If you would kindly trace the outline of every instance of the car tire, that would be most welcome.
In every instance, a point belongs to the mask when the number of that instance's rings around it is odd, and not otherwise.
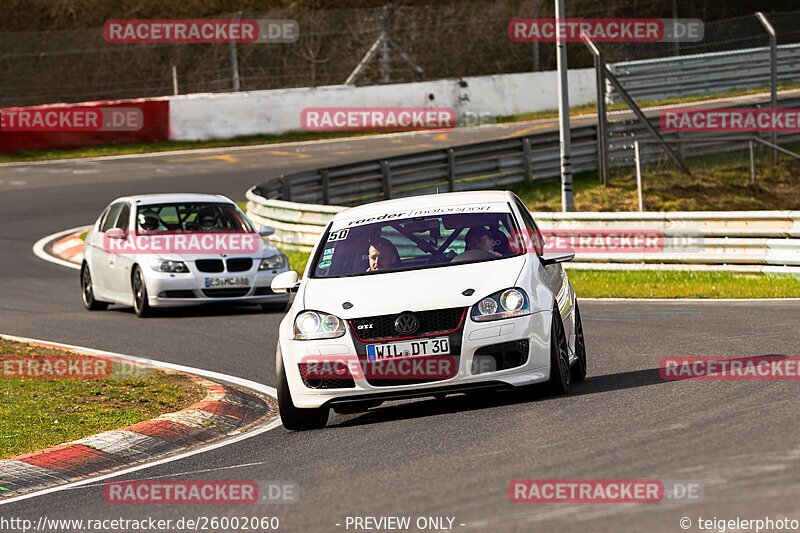
[[[300,431],[319,429],[323,428],[327,423],[329,416],[329,408],[325,407],[315,408],[297,408],[292,401],[291,394],[282,361],[282,358],[279,352],[277,366],[277,374],[278,388],[277,392],[279,408],[279,413],[284,427],[289,430]]]
[[[580,382],[585,380],[587,373],[587,361],[585,344],[581,318],[577,301],[576,299],[575,306],[575,352],[577,360],[572,367],[571,372],[571,382]]]
[[[557,305],[553,308],[551,324],[551,338],[550,377],[546,384],[546,389],[553,395],[565,394],[569,391],[571,379],[571,370],[569,362],[569,355],[565,332],[559,311]]]
[[[138,265],[134,267],[131,279],[131,286],[134,304],[134,310],[137,316],[141,318],[145,318],[150,316],[152,311],[149,304],[146,286],[142,272],[140,267]]]
[[[84,262],[81,268],[81,282],[82,300],[86,309],[92,311],[107,309],[109,304],[106,302],[102,302],[95,299],[93,291],[93,285],[91,275],[89,269],[88,264]]]

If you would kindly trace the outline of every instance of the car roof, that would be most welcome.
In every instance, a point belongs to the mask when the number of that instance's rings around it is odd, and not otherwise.
[[[420,209],[440,207],[451,207],[460,205],[514,202],[514,196],[510,191],[492,190],[483,190],[481,191],[470,191],[423,195],[376,202],[362,205],[346,209],[336,214],[333,219],[360,217],[367,217],[381,214],[391,211],[407,209]]]
[[[122,197],[115,199],[112,203],[124,201],[142,205],[147,205],[167,203],[204,202],[217,203],[235,203],[227,197],[220,195],[194,193],[163,193],[161,194],[145,194]]]

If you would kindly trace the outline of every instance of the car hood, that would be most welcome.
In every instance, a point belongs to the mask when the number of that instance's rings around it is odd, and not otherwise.
[[[160,257],[158,258],[180,261],[193,261],[205,259],[217,259],[231,257],[245,257],[260,258],[269,257],[274,255],[280,253],[276,247],[263,239],[260,238],[259,249],[251,253],[243,253],[222,255],[217,253],[175,253],[166,251],[156,254],[140,254],[138,255],[149,257]]]
[[[304,309],[316,310],[335,314],[345,319],[399,313],[406,310],[426,310],[467,306],[471,306],[486,296],[503,289],[514,286],[526,262],[525,255],[477,263],[456,265],[401,272],[328,279],[313,278],[306,281],[302,290]],[[352,309],[346,310],[341,306],[345,302],[353,303]],[[474,293],[470,297],[462,294],[466,289],[473,289]]]

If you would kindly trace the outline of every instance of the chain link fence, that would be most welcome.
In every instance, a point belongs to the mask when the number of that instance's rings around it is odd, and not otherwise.
[[[236,54],[241,91],[343,84],[378,37],[384,24],[388,35],[423,70],[421,75],[393,49],[385,62],[379,54],[356,80],[359,85],[520,72],[555,69],[555,45],[551,43],[514,43],[508,37],[508,22],[514,18],[553,18],[552,3],[535,0],[505,0],[501,1],[395,7],[387,20],[385,8],[304,11],[243,12],[240,17],[254,19],[295,19],[300,25],[300,39],[294,44],[110,44],[103,39],[102,29],[35,32],[0,32],[0,107],[50,103],[161,96],[173,94],[173,66],[176,72],[179,94],[233,91],[235,77],[232,56]],[[622,61],[767,46],[769,37],[753,15],[705,23],[705,39],[699,43],[603,43],[602,48],[608,63]],[[567,5],[567,17],[670,17],[670,13],[648,12],[648,8],[607,8],[572,10]],[[800,41],[800,11],[768,15],[778,33],[779,44]],[[568,44],[570,68],[590,67],[593,59],[581,43]],[[233,19],[237,13],[226,13],[214,18]]]

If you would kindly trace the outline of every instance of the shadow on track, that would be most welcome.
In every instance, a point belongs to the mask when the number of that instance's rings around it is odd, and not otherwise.
[[[470,394],[455,394],[442,400],[432,399],[408,400],[403,403],[387,406],[380,406],[339,423],[329,423],[329,427],[347,427],[398,420],[417,418],[499,407],[537,401],[568,401],[571,396],[580,396],[653,385],[667,385],[671,383],[661,378],[658,368],[591,377],[581,383],[573,384],[570,394],[559,396],[548,395],[543,386],[537,385],[499,391]]]

